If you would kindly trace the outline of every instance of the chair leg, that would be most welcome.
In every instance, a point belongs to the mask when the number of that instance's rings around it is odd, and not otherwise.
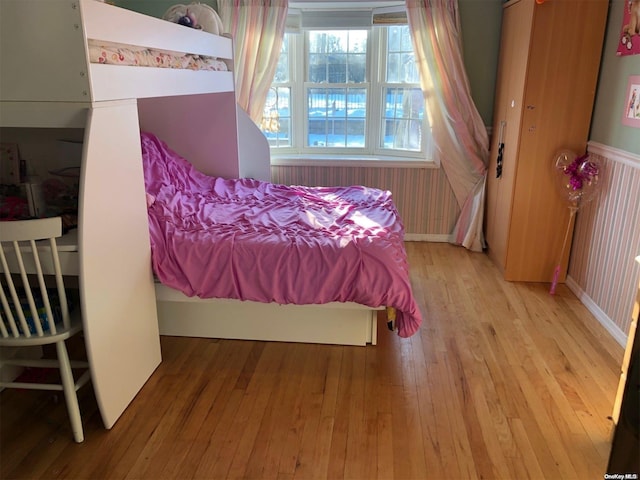
[[[79,443],[83,442],[84,438],[82,423],[75,386],[75,384],[65,343],[64,340],[56,343],[57,354],[60,365],[60,373],[69,417],[75,441]]]

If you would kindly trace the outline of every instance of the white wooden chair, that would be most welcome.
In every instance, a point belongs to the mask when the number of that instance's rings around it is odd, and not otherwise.
[[[0,278],[1,317],[0,322],[0,347],[18,347],[56,345],[57,359],[0,359],[0,365],[15,365],[25,367],[59,368],[61,383],[0,382],[0,387],[63,391],[75,441],[79,443],[85,440],[76,391],[90,380],[90,373],[87,362],[70,362],[65,341],[82,330],[81,314],[75,314],[71,318],[55,238],[62,235],[61,217],[51,218],[18,221],[0,222],[0,270],[3,274]],[[56,287],[46,287],[44,274],[54,274]],[[87,369],[75,382],[72,368]],[[30,285],[29,278],[35,274],[34,286]],[[36,240],[48,240],[48,242],[36,244]],[[80,312],[79,306],[75,311]]]

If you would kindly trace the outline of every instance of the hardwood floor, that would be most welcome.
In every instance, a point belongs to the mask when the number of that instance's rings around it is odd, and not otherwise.
[[[86,442],[73,444],[63,401],[54,402],[50,393],[10,390],[0,393],[0,478],[139,479],[205,479],[228,478],[275,479],[602,479],[608,459],[612,408],[623,350],[563,284],[552,297],[546,284],[506,283],[486,256],[445,244],[407,243],[413,287],[425,318],[421,331],[409,339],[400,339],[380,322],[377,346],[353,347],[162,337],[163,362],[111,431],[104,430],[89,386],[80,391]]]

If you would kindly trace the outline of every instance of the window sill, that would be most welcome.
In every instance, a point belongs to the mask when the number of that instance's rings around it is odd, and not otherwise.
[[[271,156],[271,166],[305,166],[328,167],[347,167],[376,168],[410,168],[423,169],[440,168],[436,162],[427,160],[413,159],[404,157],[378,156],[336,155],[300,154],[280,154]]]

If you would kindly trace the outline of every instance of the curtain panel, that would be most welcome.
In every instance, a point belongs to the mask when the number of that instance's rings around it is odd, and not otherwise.
[[[474,251],[482,251],[485,246],[483,229],[486,177],[489,152],[489,144],[487,132],[481,117],[471,97],[469,83],[463,61],[458,4],[457,0],[406,0],[407,17],[421,77],[421,85],[428,108],[434,144],[434,153],[442,166],[452,187],[461,211],[451,236],[451,242]]]
[[[260,124],[267,95],[275,74],[284,34],[288,8],[288,0],[217,0],[219,14],[223,22],[224,32],[230,34],[234,41],[234,61],[237,103],[245,110],[256,124]]]

